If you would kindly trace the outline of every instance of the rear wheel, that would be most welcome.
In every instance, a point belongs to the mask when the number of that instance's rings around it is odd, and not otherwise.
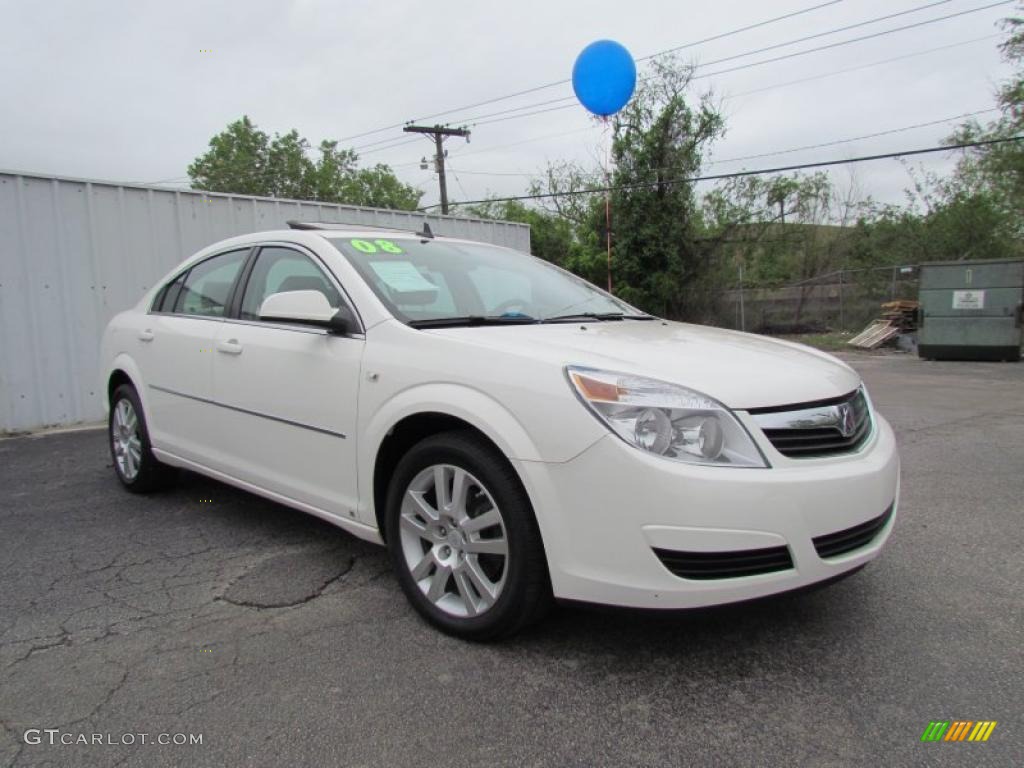
[[[160,462],[153,456],[145,419],[137,392],[131,385],[125,384],[118,387],[112,396],[108,428],[111,452],[115,473],[123,485],[132,492],[145,493],[164,487],[173,481],[175,473],[172,468]]]
[[[403,590],[416,609],[428,620],[445,631],[465,638],[481,640],[510,635],[541,617],[550,600],[550,589],[542,543],[529,501],[511,466],[491,444],[474,433],[458,431],[435,435],[414,446],[398,464],[389,489],[387,509],[387,537],[389,550]]]

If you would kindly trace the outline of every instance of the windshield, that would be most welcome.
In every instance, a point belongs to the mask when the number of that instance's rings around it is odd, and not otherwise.
[[[425,326],[435,321],[470,324],[534,322],[560,319],[646,317],[633,307],[601,291],[583,280],[540,259],[508,249],[482,244],[406,239],[331,237],[331,241],[348,260],[396,318],[408,324]]]

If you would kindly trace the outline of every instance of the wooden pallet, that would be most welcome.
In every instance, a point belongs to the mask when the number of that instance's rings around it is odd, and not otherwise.
[[[881,304],[882,312],[880,319],[885,320],[896,326],[903,332],[916,331],[919,306],[918,301],[904,300],[899,300]]]
[[[886,342],[900,334],[901,328],[887,319],[874,320],[865,330],[847,342],[850,346],[871,350],[878,348]]]

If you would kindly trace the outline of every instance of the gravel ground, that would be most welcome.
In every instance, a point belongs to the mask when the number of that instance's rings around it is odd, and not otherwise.
[[[308,516],[192,474],[170,492],[143,498],[124,493],[113,478],[101,430],[0,440],[0,765],[135,766],[325,766],[870,765],[1021,765],[1024,757],[1022,710],[1022,521],[1024,490],[1024,365],[924,362],[903,356],[852,357],[899,437],[904,462],[902,504],[895,534],[882,558],[852,578],[816,592],[724,608],[661,616],[560,606],[542,625],[503,645],[470,645],[442,635],[420,622],[397,588],[384,553]],[[920,743],[925,725],[936,719],[997,720],[988,743]],[[58,729],[56,741],[102,736],[102,744],[25,743],[25,729]],[[156,744],[161,734],[201,735],[202,744]]]

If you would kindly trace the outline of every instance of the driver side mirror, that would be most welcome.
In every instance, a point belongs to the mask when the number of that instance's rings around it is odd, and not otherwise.
[[[345,335],[358,330],[358,324],[352,311],[345,305],[336,310],[330,304],[327,299],[319,290],[298,290],[281,292],[269,295],[262,303],[259,313],[261,319],[315,326],[328,329],[332,334]]]

